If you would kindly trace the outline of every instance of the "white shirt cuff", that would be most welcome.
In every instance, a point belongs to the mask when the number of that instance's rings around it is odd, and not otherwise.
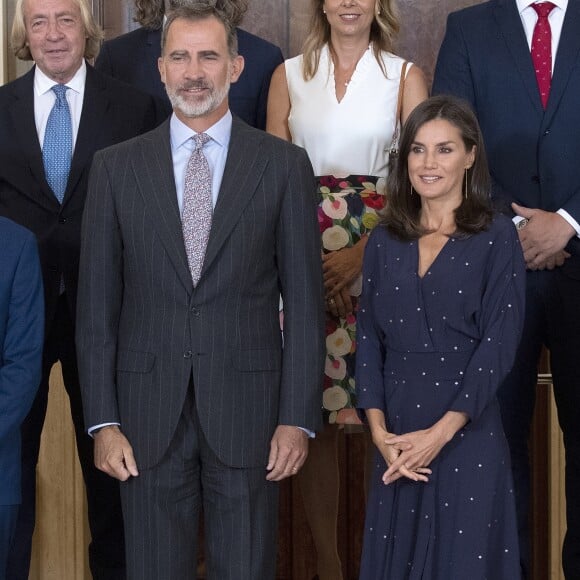
[[[315,433],[305,428],[299,427],[298,428],[305,432],[308,436],[308,438],[315,438]]]
[[[92,426],[87,431],[90,436],[93,437],[94,432],[98,430],[107,426],[114,426],[112,425],[120,426],[120,423],[114,422],[106,422],[108,423],[104,423]]]
[[[580,237],[580,225],[567,211],[563,209],[559,209],[556,213],[557,213],[571,225],[574,229],[577,237]]]

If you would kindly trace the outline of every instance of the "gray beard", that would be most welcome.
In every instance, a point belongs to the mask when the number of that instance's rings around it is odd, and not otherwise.
[[[202,101],[190,101],[184,98],[178,93],[173,91],[166,86],[166,91],[173,108],[179,110],[185,117],[192,118],[197,118],[202,117],[214,111],[222,103],[229,93],[230,84],[229,79],[222,89],[213,89],[207,97]]]

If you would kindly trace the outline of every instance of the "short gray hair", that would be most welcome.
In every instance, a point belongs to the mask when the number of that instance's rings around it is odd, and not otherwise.
[[[229,56],[233,59],[238,55],[238,43],[236,30],[226,15],[215,7],[208,4],[201,3],[197,5],[179,7],[170,11],[167,16],[167,20],[163,28],[161,43],[162,54],[164,53],[169,29],[173,22],[179,19],[194,22],[207,19],[213,17],[223,24],[226,33]],[[171,0],[179,2],[181,0]]]

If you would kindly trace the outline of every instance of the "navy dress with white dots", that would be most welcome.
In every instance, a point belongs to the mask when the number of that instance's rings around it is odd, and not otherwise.
[[[434,470],[427,484],[402,478],[385,487],[381,479],[387,465],[377,451],[366,517],[360,580],[517,580],[520,576],[517,527],[508,449],[495,392],[514,361],[524,317],[525,269],[521,247],[512,221],[503,216],[496,216],[487,231],[468,237],[450,237],[423,278],[418,275],[418,241],[399,241],[380,225],[372,232],[365,251],[362,294],[358,322],[357,392],[359,409],[376,408],[384,411],[389,432],[401,434],[430,427],[448,410],[467,413],[470,420],[441,451],[430,467]]]

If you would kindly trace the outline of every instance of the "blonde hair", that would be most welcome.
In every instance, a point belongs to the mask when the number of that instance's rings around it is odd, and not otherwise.
[[[135,7],[136,11],[135,20],[143,27],[153,30],[161,28],[165,11],[165,0],[135,0]],[[237,27],[241,22],[248,8],[249,0],[205,0],[203,2],[219,9],[231,23],[233,27]],[[170,9],[181,8],[186,8],[201,2],[201,0],[169,0]]]
[[[399,23],[395,10],[393,0],[375,0],[375,12],[370,31],[369,39],[372,44],[374,56],[386,77],[386,70],[381,55],[382,51],[391,52],[395,38],[399,30]],[[322,48],[326,45],[330,46],[331,28],[323,11],[324,0],[312,0],[312,27],[303,45],[303,76],[305,80],[310,80],[318,70]]]
[[[98,53],[100,48],[100,44],[104,36],[103,32],[94,19],[86,0],[71,0],[80,8],[81,20],[84,28],[86,39],[84,57],[88,59],[94,58]],[[17,0],[11,34],[11,46],[15,56],[21,60],[33,60],[28,44],[24,13],[24,4],[25,0]]]

